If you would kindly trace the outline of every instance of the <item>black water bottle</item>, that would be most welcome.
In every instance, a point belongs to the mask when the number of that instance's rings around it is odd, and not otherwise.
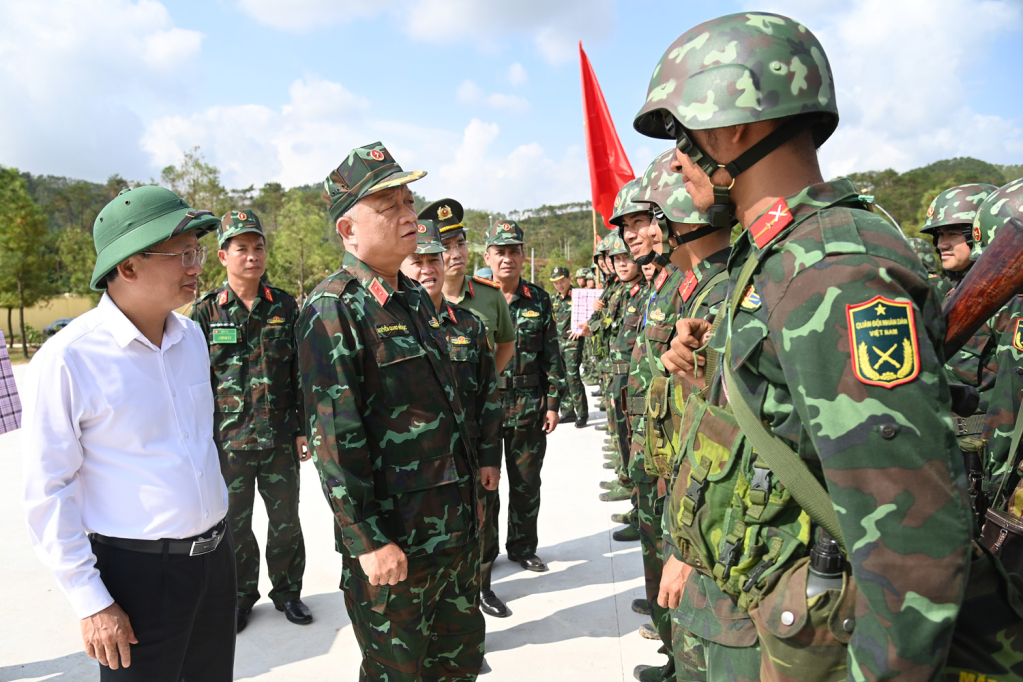
[[[843,585],[844,561],[838,542],[821,527],[819,534],[818,541],[811,550],[806,595],[808,600],[827,590],[834,590],[841,591]]]

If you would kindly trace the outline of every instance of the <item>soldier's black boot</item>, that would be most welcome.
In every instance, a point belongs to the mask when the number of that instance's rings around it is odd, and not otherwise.
[[[662,666],[656,666],[638,665],[634,670],[634,677],[641,682],[667,682],[675,679],[675,671],[674,660],[670,658],[668,662]]]
[[[559,416],[559,420],[561,423],[565,423],[569,421],[576,421],[577,417],[574,411],[565,411]]]
[[[634,599],[631,604],[631,608],[633,611],[642,615],[652,616],[652,610],[647,599]]]
[[[580,417],[575,420],[575,424],[576,428],[584,428],[587,424],[587,419],[588,419],[586,415]]]
[[[244,608],[236,607],[236,633],[241,633],[247,626],[249,616],[251,612],[251,608]]]

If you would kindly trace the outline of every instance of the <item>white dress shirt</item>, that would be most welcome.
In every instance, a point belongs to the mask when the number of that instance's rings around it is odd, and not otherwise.
[[[31,540],[38,557],[53,571],[80,619],[94,614],[113,602],[98,573],[87,533],[134,539],[188,538],[205,532],[227,515],[228,496],[213,438],[214,404],[207,344],[198,325],[175,312],[167,318],[161,348],[150,343],[104,292],[98,307],[78,317],[44,344],[28,366],[23,394],[24,498]]]

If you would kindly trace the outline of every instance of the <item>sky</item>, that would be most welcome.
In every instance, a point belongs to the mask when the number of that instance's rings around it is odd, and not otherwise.
[[[230,189],[276,181],[287,187],[319,182],[355,147],[381,140],[404,168],[429,172],[414,188],[428,199],[451,195],[470,207],[502,211],[589,200],[590,190],[582,122],[578,44],[580,39],[592,63],[634,170],[639,175],[666,144],[634,132],[631,121],[643,102],[651,73],[668,46],[690,27],[719,15],[756,9],[787,14],[810,28],[822,42],[832,64],[841,119],[838,131],[820,150],[824,176],[888,168],[904,171],[947,157],[970,156],[1001,164],[1023,164],[1023,95],[1018,70],[1023,61],[1023,4],[1016,0],[787,0],[698,2],[679,0],[0,0],[0,164],[36,174],[61,175],[101,182],[114,173],[133,180],[159,179],[161,170],[197,145]]]

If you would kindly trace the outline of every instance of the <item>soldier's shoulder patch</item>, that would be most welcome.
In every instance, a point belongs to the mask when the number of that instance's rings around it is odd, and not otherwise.
[[[910,302],[892,300],[880,295],[865,302],[846,306],[853,371],[859,381],[866,384],[890,388],[913,381],[920,373],[919,347],[916,330],[914,310]]]
[[[479,276],[474,275],[472,278],[475,281],[489,286],[495,288],[499,289],[501,285],[497,281]]]
[[[540,314],[537,310],[527,310],[522,313],[523,317],[532,318],[538,317]]]
[[[1020,351],[1023,351],[1023,319],[1017,319],[1013,331],[1013,342],[1012,340],[1013,347]]]
[[[759,249],[763,249],[787,226],[794,220],[785,199],[781,198],[766,212],[749,227],[750,233]]]
[[[696,288],[698,281],[694,272],[691,270],[688,271],[684,280],[679,287],[679,294],[686,304],[689,300]]]
[[[740,304],[743,309],[754,311],[760,308],[762,303],[761,299],[754,286],[751,284],[747,289],[745,294]]]

